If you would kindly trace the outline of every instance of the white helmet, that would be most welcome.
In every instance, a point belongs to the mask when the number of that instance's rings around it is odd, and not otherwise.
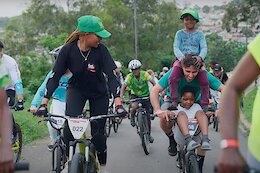
[[[58,56],[60,51],[63,46],[64,45],[62,45],[58,47],[49,52],[49,54],[54,55],[54,56],[56,60]]]
[[[132,70],[136,69],[141,67],[141,62],[139,60],[135,59],[133,61],[132,59],[129,63],[128,68]]]
[[[114,61],[117,67],[117,68],[121,68],[122,66],[122,64],[118,61]]]

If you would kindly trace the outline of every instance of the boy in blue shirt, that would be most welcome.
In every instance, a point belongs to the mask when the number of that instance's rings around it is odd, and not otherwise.
[[[195,25],[199,22],[199,16],[197,11],[190,8],[187,8],[183,10],[180,18],[183,22],[185,28],[176,32],[174,43],[174,52],[176,59],[173,66],[173,70],[169,79],[171,94],[172,107],[176,107],[178,103],[178,83],[180,79],[183,75],[182,66],[182,61],[185,56],[189,55],[196,59],[196,65],[200,70],[198,74],[198,79],[200,84],[201,94],[201,98],[200,103],[205,112],[207,109],[209,97],[209,84],[208,79],[206,74],[206,70],[204,62],[207,52],[207,45],[205,37],[202,32],[195,29]]]

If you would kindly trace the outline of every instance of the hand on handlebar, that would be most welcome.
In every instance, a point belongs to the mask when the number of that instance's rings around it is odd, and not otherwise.
[[[46,104],[41,104],[37,110],[37,111],[33,113],[34,115],[41,116],[47,116],[48,113],[47,106]]]
[[[15,110],[18,111],[25,109],[24,108],[24,101],[22,100],[18,100],[18,101],[15,106]]]
[[[161,118],[166,119],[166,121],[172,121],[170,120],[174,119],[175,115],[175,113],[171,111],[167,110],[163,111],[164,110],[159,110],[155,112],[158,117]]]

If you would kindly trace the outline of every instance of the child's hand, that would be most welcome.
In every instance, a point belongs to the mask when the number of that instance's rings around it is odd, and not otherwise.
[[[194,56],[192,57],[196,59],[196,61],[195,65],[199,68],[201,67],[202,63],[202,58],[199,56]]]

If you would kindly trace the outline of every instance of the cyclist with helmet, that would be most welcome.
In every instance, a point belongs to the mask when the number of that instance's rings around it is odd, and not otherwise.
[[[126,77],[125,82],[122,87],[121,90],[120,97],[123,98],[126,88],[128,87],[131,91],[130,99],[140,98],[144,97],[148,97],[150,93],[149,90],[149,83],[152,83],[153,87],[156,83],[155,82],[150,75],[145,71],[143,71],[139,68],[141,68],[141,63],[139,60],[135,59],[130,61],[128,67],[131,71]],[[147,101],[143,103],[144,108],[146,109],[148,113],[147,116],[149,129],[150,135],[149,141],[152,143],[154,140],[152,136],[151,135],[151,118],[150,120],[151,106],[150,101]],[[135,121],[134,117],[139,103],[135,102],[131,104],[130,118],[131,124],[134,128],[135,125]]]
[[[119,61],[115,61],[115,63],[117,67],[115,70],[117,79],[119,81],[120,85],[120,87],[123,85],[124,81],[124,77],[121,71],[122,67],[122,65]]]
[[[217,78],[224,84],[225,84],[228,79],[228,77],[226,73],[224,71],[223,67],[219,64],[215,64],[215,67],[213,69],[213,73],[212,74]]]
[[[59,85],[56,89],[53,94],[53,98],[52,103],[50,107],[50,113],[58,115],[65,115],[66,103],[66,90],[68,83],[68,82],[72,75],[70,71],[68,69],[65,74],[61,77],[59,81]],[[41,85],[38,89],[31,103],[30,109],[28,110],[33,113],[37,111],[37,108],[40,104],[44,96],[46,89],[46,85],[49,78],[52,73],[52,71],[50,71],[45,78],[45,79]],[[47,124],[50,136],[50,140],[48,146],[49,151],[52,151],[55,141],[57,134],[56,130],[52,127],[50,123],[48,122]],[[61,46],[50,52],[50,54],[54,55],[55,61],[58,56],[59,53],[62,46]]]
[[[173,70],[169,79],[171,94],[172,108],[176,108],[178,104],[178,83],[180,79],[183,75],[183,71],[181,65],[182,61],[186,54],[191,54],[196,61],[196,65],[200,70],[198,75],[198,79],[200,84],[201,93],[201,97],[200,104],[205,112],[207,112],[209,101],[209,82],[207,77],[205,65],[204,61],[207,53],[207,45],[205,37],[202,31],[198,31],[195,27],[199,20],[199,15],[197,11],[191,8],[186,8],[182,11],[180,19],[183,21],[184,29],[177,31],[174,41],[173,48],[174,53],[176,60],[173,66],[174,66]]]
[[[40,113],[46,111],[48,102],[53,93],[59,85],[59,81],[63,74],[69,69],[73,76],[69,80],[66,95],[66,115],[72,117],[76,117],[81,114],[87,100],[89,101],[90,111],[90,116],[104,115],[108,113],[109,95],[108,97],[107,84],[108,84],[110,90],[113,95],[115,103],[115,108],[118,115],[123,117],[127,115],[127,113],[122,104],[120,96],[120,85],[116,78],[114,71],[116,66],[106,46],[101,43],[102,38],[109,38],[111,34],[104,27],[100,18],[90,15],[82,16],[77,19],[77,29],[73,32],[71,34],[66,41],[59,54],[46,85],[46,92],[39,108]],[[97,152],[97,156],[100,166],[100,172],[102,173],[106,172],[107,154],[107,148],[105,132],[105,119],[101,119],[91,124],[92,141],[95,146]],[[69,154],[68,150],[69,142],[74,140],[67,123],[65,123],[64,132],[64,141],[67,147],[67,155]],[[106,82],[104,74],[106,74],[108,81]]]
[[[12,121],[10,115],[10,111],[7,102],[6,92],[4,87],[8,84],[9,84],[10,80],[7,73],[5,68],[2,63],[2,61],[0,58],[0,154],[0,173],[12,173],[14,168],[13,159],[13,152],[11,149],[11,141]]]

